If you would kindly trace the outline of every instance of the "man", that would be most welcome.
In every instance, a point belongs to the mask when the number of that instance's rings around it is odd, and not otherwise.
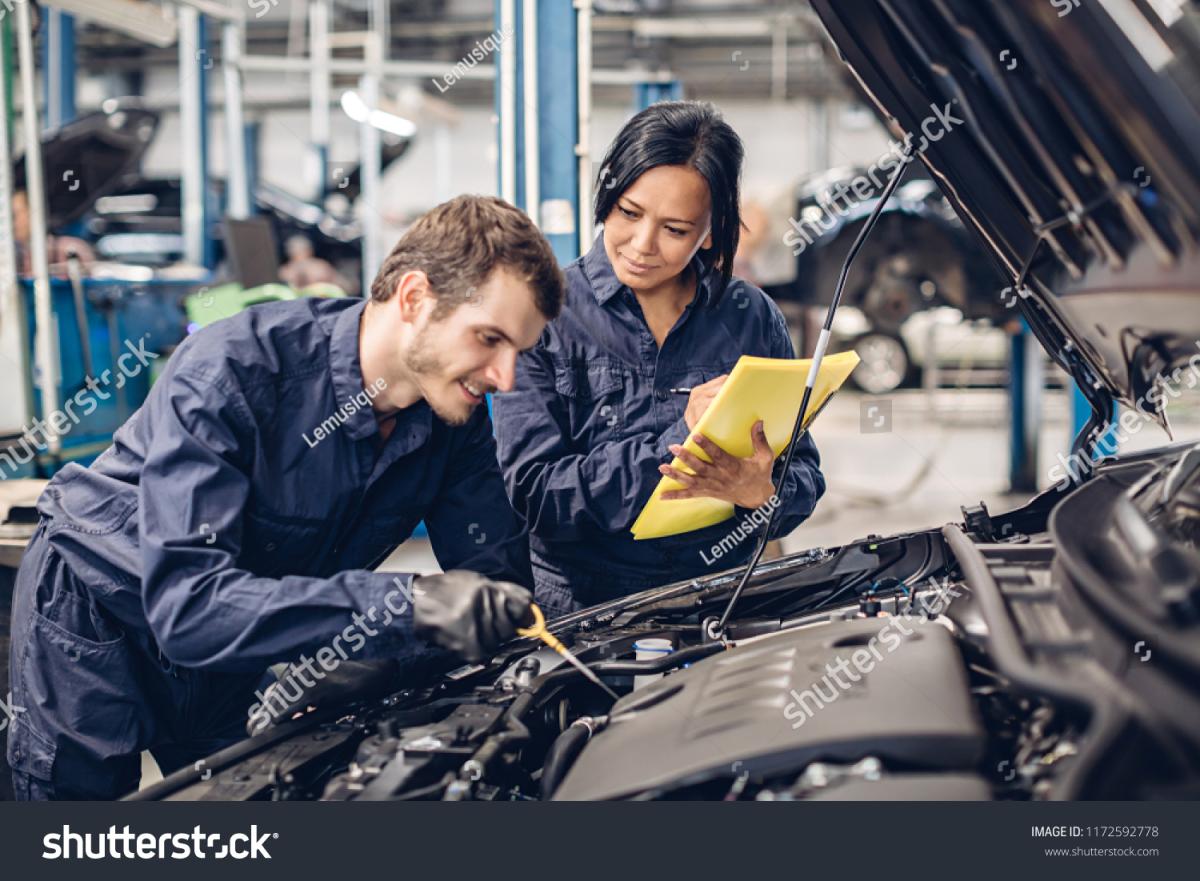
[[[137,786],[140,750],[151,750],[166,774],[242,737],[260,676],[268,665],[306,654],[342,662],[411,656],[424,638],[469,658],[482,657],[511,636],[529,611],[529,592],[508,582],[531,583],[526,537],[504,494],[484,395],[512,387],[517,352],[531,347],[561,306],[564,283],[549,245],[523,213],[495,198],[460,196],[425,215],[398,242],[373,283],[370,300],[310,299],[258,306],[198,332],[179,347],[142,408],[115,434],[113,445],[88,469],[69,464],[50,482],[39,501],[41,520],[19,570],[13,609],[12,699],[22,709],[11,727],[8,752],[18,798],[110,798]],[[424,577],[369,572],[424,519],[440,564],[447,574]]]
[[[46,240],[49,271],[52,276],[64,278],[68,277],[68,261],[72,254],[78,257],[86,274],[96,260],[96,255],[90,244],[78,237],[49,235]],[[32,258],[30,246],[31,232],[29,204],[27,193],[23,190],[18,190],[13,193],[11,201],[14,240],[19,274],[27,277],[33,274]]]
[[[354,293],[351,282],[340,274],[330,262],[315,256],[312,242],[303,234],[297,234],[288,238],[285,243],[285,252],[289,260],[280,267],[278,274],[281,281],[294,288],[302,289],[319,284],[331,284],[344,291]]]

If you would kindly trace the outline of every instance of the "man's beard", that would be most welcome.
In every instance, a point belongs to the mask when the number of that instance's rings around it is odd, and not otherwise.
[[[429,340],[428,326],[419,331],[405,357],[405,366],[436,416],[449,425],[458,426],[465,424],[474,410],[447,412],[440,408],[432,398],[423,380],[424,377],[436,378],[445,376],[447,372],[445,363],[435,352]]]

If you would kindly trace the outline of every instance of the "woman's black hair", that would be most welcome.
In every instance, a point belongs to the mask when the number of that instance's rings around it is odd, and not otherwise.
[[[620,196],[646,171],[664,164],[694,168],[706,181],[710,190],[712,221],[711,228],[712,246],[698,252],[706,271],[720,273],[714,288],[713,304],[721,298],[731,278],[733,261],[740,235],[739,181],[744,152],[741,140],[712,104],[696,101],[668,101],[654,104],[633,116],[620,131],[608,149],[597,179],[594,216],[596,224],[602,224],[612,211]]]

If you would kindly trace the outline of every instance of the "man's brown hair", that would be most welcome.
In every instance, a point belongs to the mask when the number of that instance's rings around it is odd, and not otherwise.
[[[531,287],[537,309],[549,320],[558,316],[564,298],[564,278],[549,243],[523,211],[496,197],[464,194],[441,204],[420,217],[402,236],[383,263],[371,285],[370,298],[380,302],[390,300],[403,274],[416,270],[424,272],[438,301],[432,319],[439,320],[474,297],[475,289],[483,285],[495,267],[503,266]]]

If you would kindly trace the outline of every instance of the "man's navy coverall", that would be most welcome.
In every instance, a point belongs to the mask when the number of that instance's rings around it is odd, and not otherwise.
[[[140,750],[151,749],[166,774],[241,738],[256,686],[268,666],[329,645],[334,636],[355,627],[353,661],[421,652],[412,635],[412,613],[390,615],[398,588],[410,595],[413,576],[371,572],[424,518],[441,567],[474,570],[490,578],[531,585],[527,538],[505,495],[486,407],[458,428],[437,419],[424,400],[399,412],[392,434],[383,442],[361,374],[358,345],[364,300],[305,300],[257,306],[196,333],[179,346],[145,403],[114,436],[113,444],[87,469],[71,463],[52,479],[39,501],[40,523],[22,562],[14,597],[11,656],[13,721],[7,750],[19,798],[105,798],[118,796],[138,785]]]

